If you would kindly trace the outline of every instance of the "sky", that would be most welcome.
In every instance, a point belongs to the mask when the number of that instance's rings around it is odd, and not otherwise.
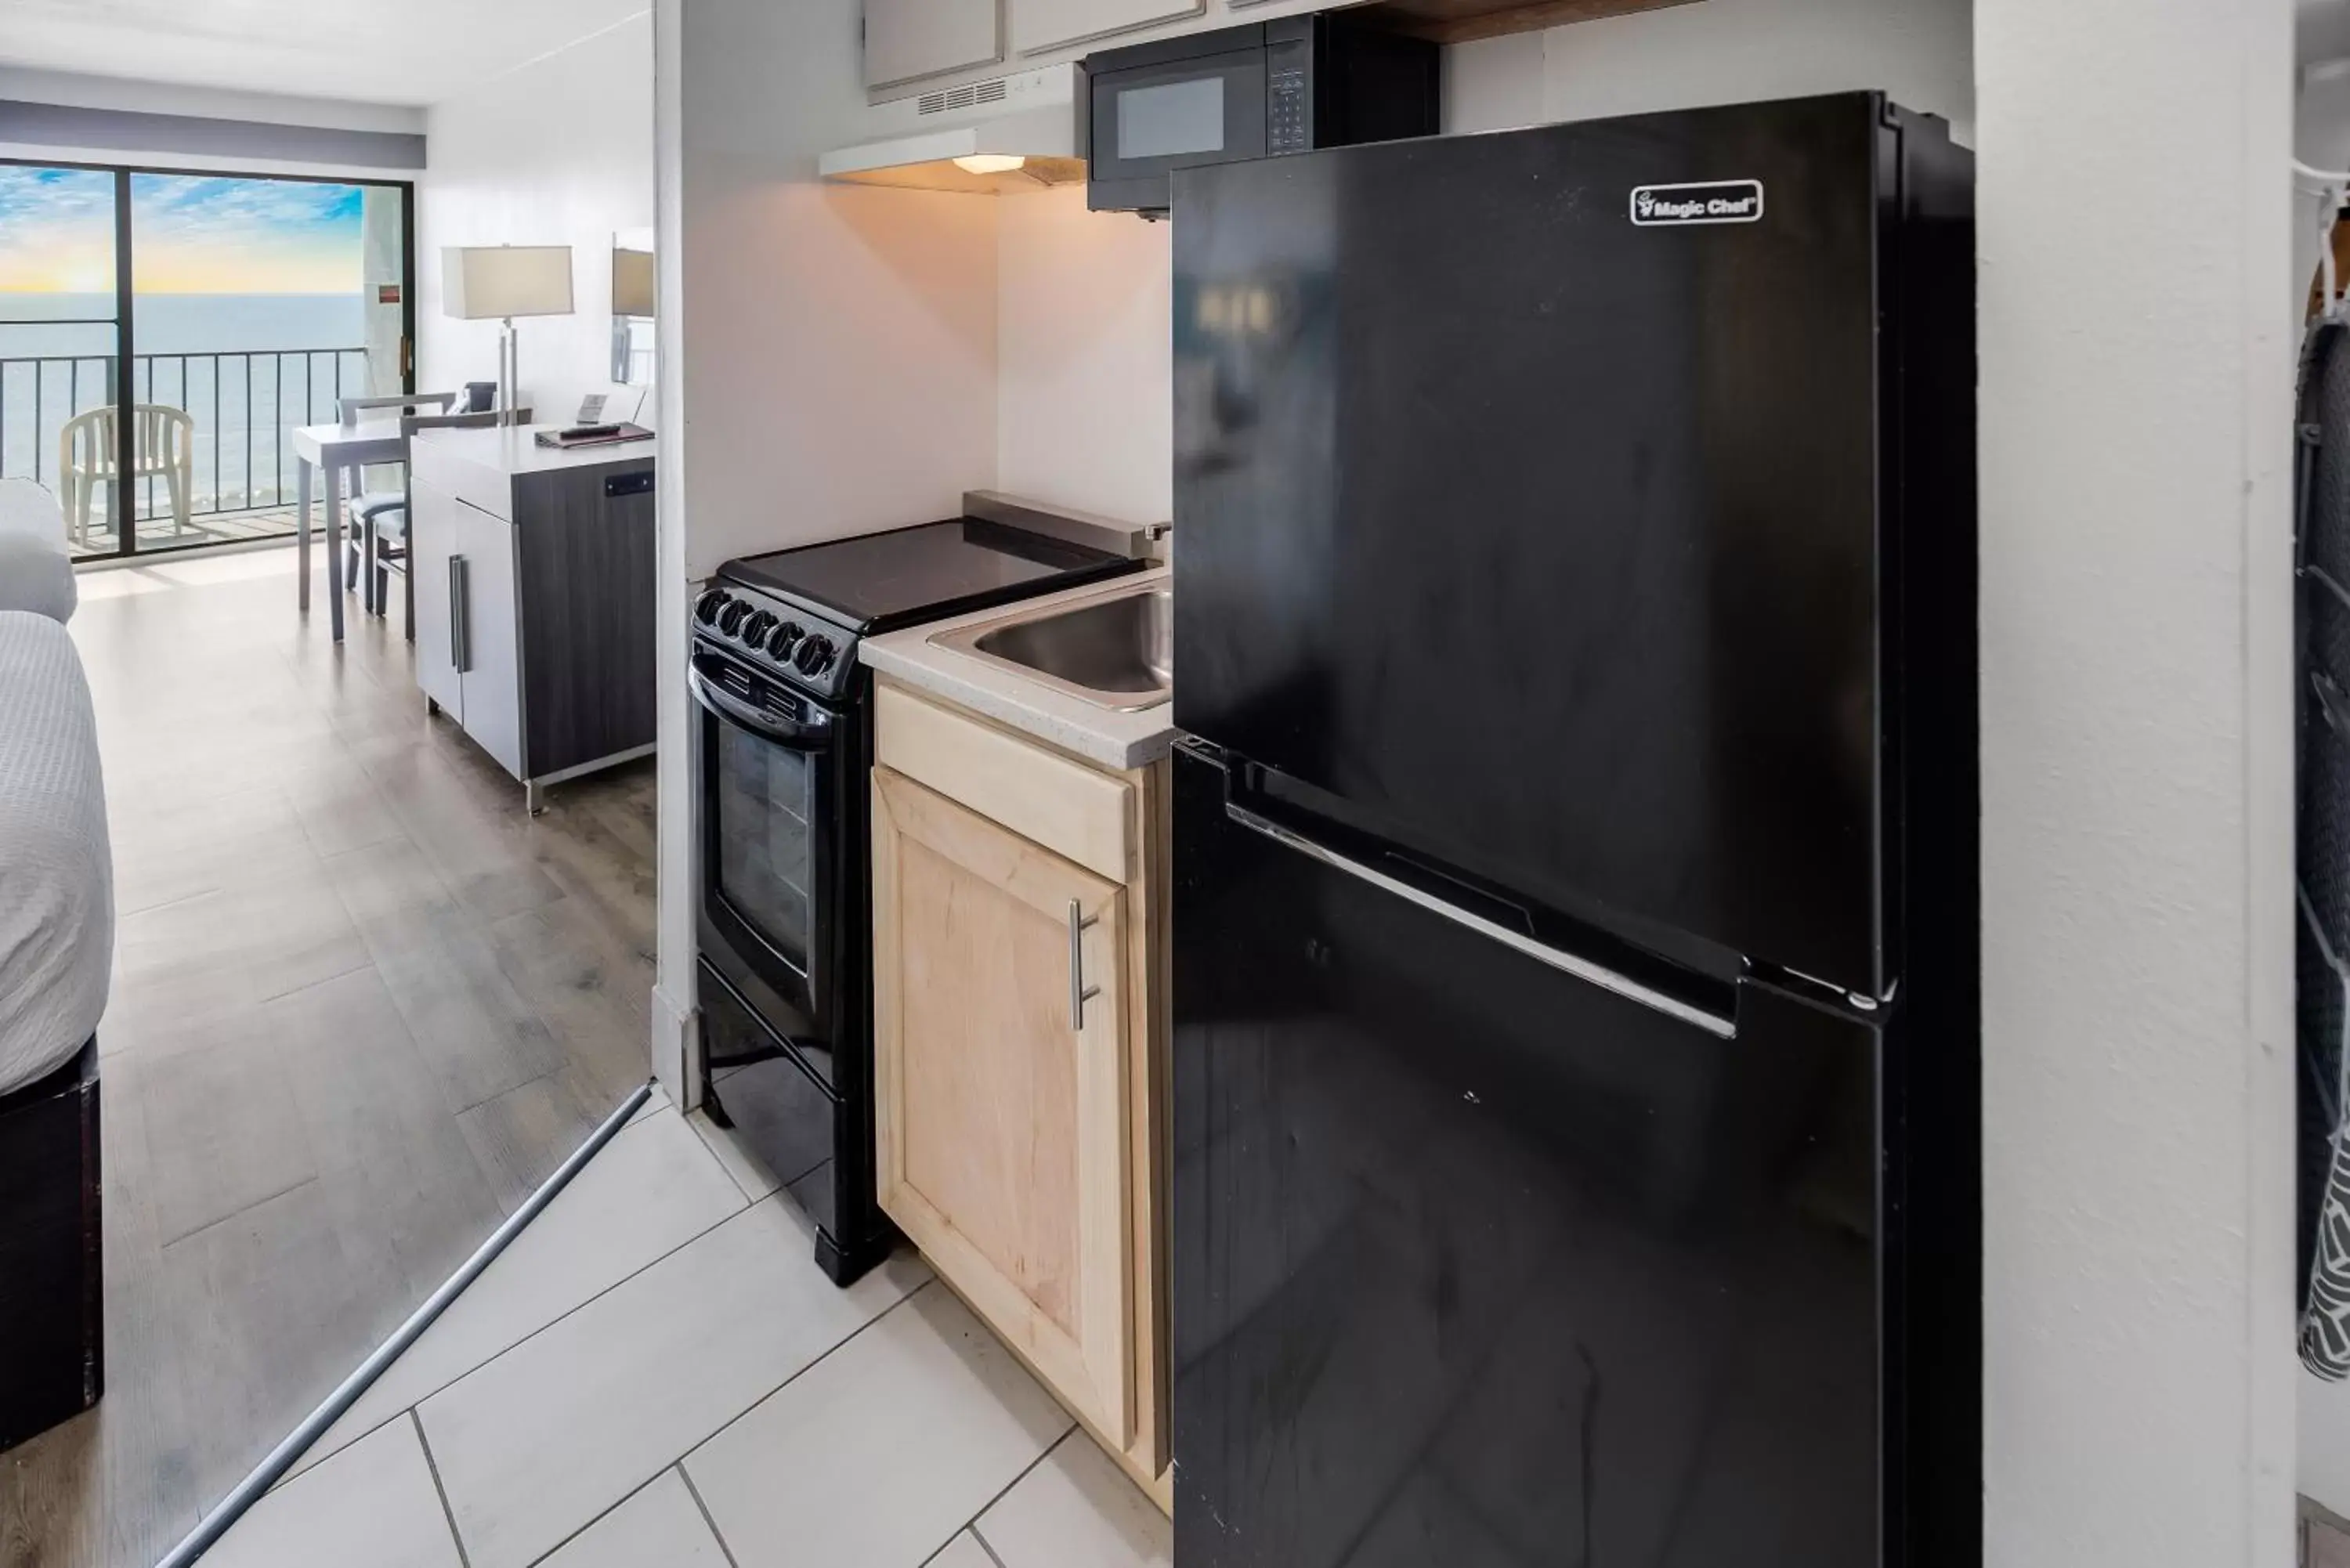
[[[132,176],[134,288],[140,293],[357,293],[361,286],[361,188],[350,185],[203,176],[140,174]],[[113,177],[109,172],[0,165],[0,292],[111,293],[114,287]]]

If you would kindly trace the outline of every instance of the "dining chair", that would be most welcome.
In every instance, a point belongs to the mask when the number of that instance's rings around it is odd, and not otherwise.
[[[390,504],[372,511],[364,517],[364,536],[357,541],[359,553],[352,556],[351,574],[354,580],[362,560],[371,575],[371,607],[377,615],[385,611],[390,573],[396,572],[403,578],[406,634],[411,642],[414,636],[414,585],[407,566],[409,507],[405,491],[390,498]],[[493,428],[502,423],[497,410],[466,413],[432,415],[405,414],[400,420],[403,439],[411,439],[420,430]],[[522,410],[522,418],[526,423],[530,410]]]
[[[397,510],[405,511],[406,496],[403,467],[400,490],[362,490],[350,499],[350,528],[347,536],[345,567],[346,592],[359,582],[363,561],[372,558],[372,545],[363,547],[363,539],[372,539],[378,518]],[[364,414],[396,410],[404,421],[408,417],[446,415],[462,401],[463,394],[451,390],[421,393],[349,395],[337,398],[338,419],[345,425],[355,425]],[[366,600],[372,612],[381,614],[380,588]],[[369,586],[376,588],[382,576],[379,570]]]
[[[70,418],[61,428],[59,441],[60,499],[76,545],[87,548],[89,542],[92,498],[97,489],[115,479],[120,455],[116,409],[110,405],[92,409]],[[173,538],[182,537],[192,526],[193,420],[186,410],[166,405],[139,404],[132,407],[133,462],[128,480],[163,477],[171,502]],[[120,521],[114,524],[120,540]]]

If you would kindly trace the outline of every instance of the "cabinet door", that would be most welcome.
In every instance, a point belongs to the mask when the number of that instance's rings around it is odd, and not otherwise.
[[[411,483],[410,570],[413,575],[415,627],[414,651],[416,680],[423,693],[462,723],[462,692],[453,610],[452,560],[459,552],[458,529],[461,504],[452,496],[421,482]]]
[[[999,0],[866,0],[864,53],[866,86],[879,88],[995,62],[1003,57]]]
[[[1014,48],[1021,54],[1035,53],[1067,44],[1198,16],[1205,9],[1203,0],[1011,0]]]
[[[545,776],[653,743],[656,731],[658,544],[653,494],[632,487],[651,483],[650,462],[641,461],[633,471],[578,470],[535,474],[516,483],[518,597],[521,611],[524,752],[532,776]]]
[[[879,1159],[881,1204],[941,1272],[1097,1431],[1122,1449],[1132,1440],[1134,1366],[1129,1208],[1133,1173],[1128,1116],[1126,890],[884,767],[872,774]]]
[[[467,733],[515,778],[526,777],[522,736],[514,526],[460,500],[457,506],[460,571],[457,577],[463,595],[459,641],[463,724]]]

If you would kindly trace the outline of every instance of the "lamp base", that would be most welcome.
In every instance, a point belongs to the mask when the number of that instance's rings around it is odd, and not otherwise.
[[[513,317],[503,318],[499,349],[498,425],[512,426],[520,423],[518,404],[519,389],[519,340]]]

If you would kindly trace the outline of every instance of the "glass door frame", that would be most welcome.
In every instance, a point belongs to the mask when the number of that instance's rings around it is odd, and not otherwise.
[[[416,294],[416,181],[340,175],[294,174],[219,168],[209,169],[0,156],[0,166],[110,174],[113,180],[115,290],[117,339],[114,351],[117,473],[107,499],[117,545],[110,550],[92,550],[75,555],[76,563],[115,560],[205,547],[205,542],[140,549],[131,473],[135,464],[136,431],[130,411],[136,401],[135,292],[132,181],[141,175],[369,187],[400,192],[401,344],[399,382],[402,394],[415,392]]]

